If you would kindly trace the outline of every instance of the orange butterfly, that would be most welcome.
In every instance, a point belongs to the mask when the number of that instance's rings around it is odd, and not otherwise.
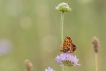
[[[68,36],[67,36],[64,41],[63,45],[59,46],[61,47],[61,50],[60,51],[64,53],[68,53],[66,52],[70,53],[74,53],[76,50],[76,45],[72,43],[72,41],[70,37]]]

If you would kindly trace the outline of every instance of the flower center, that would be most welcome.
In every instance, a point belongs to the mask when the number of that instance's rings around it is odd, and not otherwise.
[[[67,61],[63,61],[61,62],[65,65],[63,66],[73,66],[73,62],[72,62],[68,60]]]

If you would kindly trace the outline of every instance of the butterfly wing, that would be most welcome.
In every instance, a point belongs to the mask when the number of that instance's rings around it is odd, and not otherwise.
[[[63,45],[59,46],[61,47],[61,50],[60,51],[64,53],[70,52],[68,53],[74,53],[76,50],[76,45],[72,43],[72,41],[70,37],[68,36],[67,36],[64,41]]]

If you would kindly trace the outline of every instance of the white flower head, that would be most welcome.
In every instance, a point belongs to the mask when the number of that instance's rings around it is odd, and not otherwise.
[[[68,4],[69,3],[62,2],[64,3],[60,3],[56,8],[56,10],[58,10],[63,12],[67,12],[71,11],[71,9]]]

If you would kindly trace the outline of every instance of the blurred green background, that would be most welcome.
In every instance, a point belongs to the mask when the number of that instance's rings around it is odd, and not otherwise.
[[[77,47],[77,50],[75,54],[79,59],[80,66],[70,68],[70,70],[68,71],[95,71],[94,50],[93,52],[92,43],[92,39],[95,35],[99,38],[101,46],[98,54],[99,66],[99,71],[105,71],[106,69],[106,63],[105,65],[106,55],[105,56],[106,50],[105,46],[106,38],[106,0],[0,0],[0,39],[1,43],[3,40],[5,47],[4,52],[5,53],[1,52],[0,61],[0,71],[25,71],[25,68],[24,63],[25,59],[29,59],[33,64],[33,71],[44,71],[45,69],[46,68],[50,66],[51,67],[55,70],[57,71],[61,71],[61,68],[59,64],[55,61],[55,57],[60,54],[60,47],[59,47],[61,43],[60,36],[60,11],[56,11],[55,8],[59,3],[64,2],[68,3],[72,10],[71,12],[65,13],[64,26],[64,39],[66,36],[70,36]],[[0,45],[2,48],[2,44],[1,44]]]

